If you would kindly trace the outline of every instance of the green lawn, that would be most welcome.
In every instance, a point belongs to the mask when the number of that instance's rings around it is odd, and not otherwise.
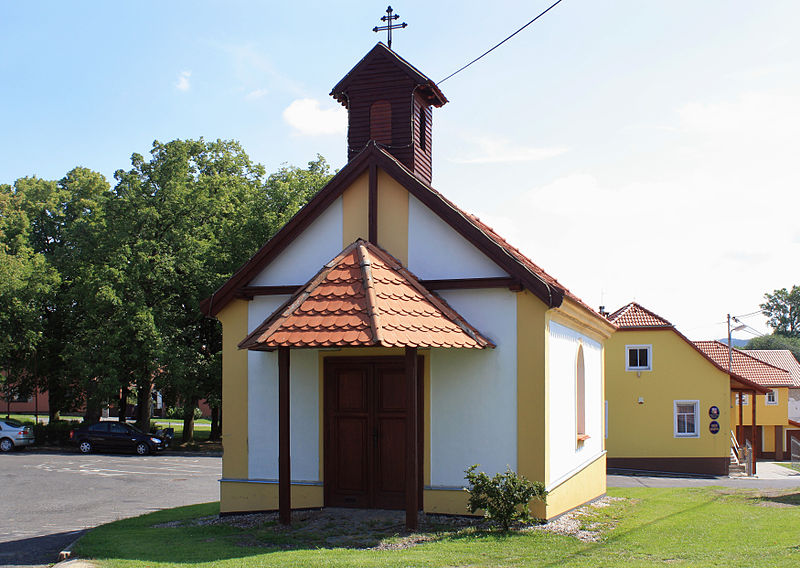
[[[598,542],[584,542],[572,537],[537,530],[507,535],[471,528],[428,533],[428,541],[402,550],[371,550],[358,547],[399,540],[400,536],[389,531],[382,535],[369,534],[368,542],[346,538],[332,546],[329,533],[342,530],[337,523],[311,534],[299,522],[289,531],[270,523],[248,528],[225,525],[198,526],[186,520],[217,514],[219,504],[213,503],[157,512],[133,519],[123,520],[94,529],[79,541],[75,550],[80,557],[98,559],[103,567],[152,567],[181,565],[186,567],[327,566],[406,567],[410,566],[531,567],[554,566],[590,567],[687,566],[800,566],[800,493],[778,492],[763,494],[753,491],[708,488],[653,489],[609,489],[609,495],[624,498],[581,518],[585,527],[600,527],[602,536]],[[152,527],[170,521],[185,521],[179,526]]]

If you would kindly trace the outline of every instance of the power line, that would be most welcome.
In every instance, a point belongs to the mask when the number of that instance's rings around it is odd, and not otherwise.
[[[475,59],[457,70],[437,83],[440,84],[462,71],[473,64],[519,33],[553,8],[563,0],[557,0],[557,1],[530,21],[510,35]]]

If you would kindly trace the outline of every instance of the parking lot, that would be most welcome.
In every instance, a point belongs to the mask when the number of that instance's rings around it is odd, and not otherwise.
[[[24,451],[0,455],[0,501],[2,505],[0,517],[0,566],[46,566],[54,561],[59,551],[87,529],[100,524],[165,508],[219,500],[218,480],[221,474],[221,458],[194,454],[182,455],[161,454],[143,457],[123,454],[97,454],[81,455],[73,451],[58,452]]]

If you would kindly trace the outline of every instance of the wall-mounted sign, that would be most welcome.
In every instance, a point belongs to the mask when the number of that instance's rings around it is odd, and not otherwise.
[[[709,430],[712,434],[716,434],[720,431],[720,427],[719,423],[715,420],[714,420],[710,422],[709,426]]]
[[[709,409],[709,417],[713,420],[717,420],[715,419],[719,418],[720,412],[718,407],[716,406],[711,406]]]

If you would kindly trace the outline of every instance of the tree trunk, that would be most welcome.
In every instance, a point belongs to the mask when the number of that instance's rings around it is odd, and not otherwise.
[[[127,385],[121,388],[119,401],[118,406],[118,418],[119,422],[125,422],[126,418],[127,408],[127,401],[129,392],[129,388]]]
[[[60,414],[61,406],[61,402],[56,394],[56,385],[55,381],[48,381],[48,406],[49,422],[53,422],[61,419]]]
[[[209,440],[218,441],[221,437],[221,422],[220,420],[221,416],[220,408],[216,406],[211,406],[211,428]]]
[[[89,396],[86,403],[86,409],[84,415],[84,422],[89,423],[94,423],[100,421],[102,414],[102,409],[100,404],[93,400]]]
[[[152,389],[153,387],[151,379],[148,377],[141,381],[138,386],[138,394],[137,398],[138,408],[137,427],[144,432],[149,432],[150,428],[151,404]]]
[[[184,420],[182,442],[194,442],[194,412],[198,402],[198,398],[191,398],[184,403]]]

